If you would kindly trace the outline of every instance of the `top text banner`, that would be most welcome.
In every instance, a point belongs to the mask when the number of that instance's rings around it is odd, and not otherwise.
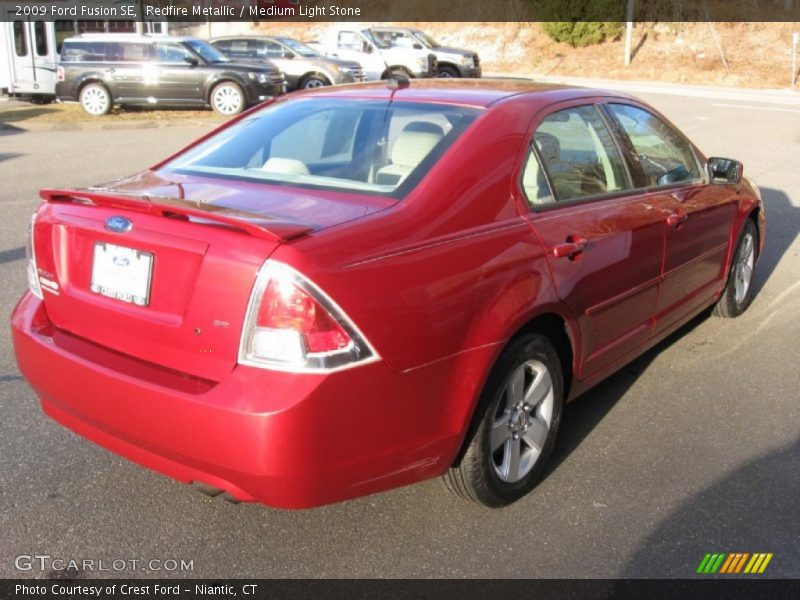
[[[512,22],[537,21],[653,21],[670,22],[693,21],[750,22],[769,21],[800,22],[800,0],[56,0],[50,1],[20,0],[0,0],[0,21],[18,20],[140,21],[196,22],[201,21],[259,21],[264,20],[309,21],[409,22],[413,21]]]

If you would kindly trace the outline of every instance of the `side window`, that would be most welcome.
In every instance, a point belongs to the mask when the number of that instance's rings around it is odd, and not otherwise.
[[[163,63],[183,63],[188,58],[195,58],[194,55],[178,43],[157,43],[157,61]]]
[[[540,124],[534,135],[534,141],[548,174],[557,200],[562,201],[626,189],[630,187],[621,156],[606,125],[595,106],[587,105],[567,109],[550,114]],[[534,174],[530,173],[527,180],[532,182]],[[530,194],[529,202],[536,203]],[[528,164],[532,170],[534,166],[529,160]],[[541,178],[536,173],[536,180]]]
[[[646,187],[666,185],[683,182],[692,182],[702,178],[693,152],[688,142],[659,118],[644,109],[625,104],[609,104],[610,109],[630,141],[631,150],[638,163]]]
[[[522,177],[522,187],[530,205],[542,205],[552,203],[554,200],[550,187],[544,172],[534,151],[530,148],[528,154]]]
[[[101,62],[106,60],[106,42],[93,42],[75,41],[65,43],[62,48],[61,57],[62,62]]]
[[[25,27],[25,23],[20,21],[15,21],[13,26],[14,42],[16,56],[23,57],[28,55],[28,47],[24,29]]]
[[[49,52],[47,35],[45,22],[41,21],[36,21],[34,24],[34,33],[36,52],[38,56],[47,56]]]
[[[226,54],[230,53],[233,42],[230,40],[219,40],[221,41],[216,41],[211,44],[220,51]]]
[[[347,31],[343,31],[338,33],[338,48],[352,50],[358,52],[364,52],[367,45],[366,41],[357,32]]]
[[[266,49],[266,57],[271,58],[283,58],[284,54],[282,46],[275,42],[269,41],[264,42]]]
[[[235,40],[231,40],[224,42],[225,46],[218,45],[219,49],[228,55],[232,57],[248,58],[252,56],[252,45],[249,40],[241,39],[237,39]]]
[[[354,31],[340,31],[339,34],[338,46],[347,50],[354,50],[357,52],[361,52],[361,37]]]

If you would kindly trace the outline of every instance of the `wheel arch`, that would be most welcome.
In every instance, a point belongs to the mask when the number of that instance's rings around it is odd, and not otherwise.
[[[103,86],[109,94],[113,103],[115,100],[113,91],[99,74],[91,73],[83,77],[77,84],[75,88],[75,96],[78,101],[80,101],[80,95],[85,87],[91,84],[98,84]]]
[[[543,335],[553,344],[561,364],[564,387],[564,402],[568,400],[574,376],[576,361],[576,350],[579,339],[575,326],[571,326],[569,318],[553,306],[527,318],[503,344],[499,345],[497,351],[487,368],[480,387],[459,447],[452,464],[457,466],[462,459],[476,430],[479,426],[486,407],[486,400],[483,396],[484,389],[504,350],[521,336],[536,333]]]
[[[301,76],[298,80],[298,88],[302,88],[305,83],[309,78],[313,77],[317,77],[323,79],[327,82],[327,85],[333,85],[333,78],[326,73],[322,71],[317,70],[313,70],[307,72]]]
[[[208,81],[204,95],[205,96],[205,100],[209,105],[211,102],[211,95],[216,87],[224,83],[231,83],[235,84],[244,90],[244,83],[236,77],[229,74],[222,74],[217,78]]]
[[[443,61],[437,61],[437,71],[443,67],[447,67],[455,70],[459,74],[459,78],[463,76],[462,72],[460,68],[457,64],[447,61],[441,62]]]

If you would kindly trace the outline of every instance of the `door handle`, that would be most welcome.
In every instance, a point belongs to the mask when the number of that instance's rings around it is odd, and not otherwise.
[[[566,241],[555,245],[552,249],[552,253],[555,258],[565,258],[573,259],[585,249],[588,243],[585,239],[575,236],[569,236]]]
[[[110,68],[105,70],[106,73],[111,74],[115,73],[116,70],[114,68]]]
[[[671,214],[666,218],[667,225],[676,227],[681,225],[688,220],[688,215],[683,209],[679,209]]]

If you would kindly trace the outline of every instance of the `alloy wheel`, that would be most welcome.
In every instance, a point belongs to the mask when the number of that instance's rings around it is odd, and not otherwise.
[[[554,391],[551,377],[546,365],[536,360],[529,360],[515,369],[504,387],[495,413],[491,431],[490,445],[495,473],[502,481],[513,483],[521,480],[532,470],[540,455],[547,439],[552,421],[554,401]]]
[[[755,257],[755,249],[754,238],[752,234],[747,233],[743,239],[737,254],[734,277],[735,277],[735,303],[740,304],[745,300],[751,283]]]

